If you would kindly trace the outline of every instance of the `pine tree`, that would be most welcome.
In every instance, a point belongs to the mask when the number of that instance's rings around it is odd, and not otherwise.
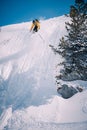
[[[61,71],[61,76],[57,76],[56,78],[59,79],[61,77],[61,79],[66,80],[74,80],[78,79],[87,80],[87,2],[86,2],[83,0],[75,0],[75,5],[70,7],[70,14],[71,22],[64,23],[66,24],[66,28],[68,33],[68,35],[64,37],[66,37],[66,40],[63,38],[60,39],[60,50],[62,49],[62,51],[59,51],[55,50],[55,51],[59,53],[65,58],[65,62],[63,63],[64,67],[64,70]]]

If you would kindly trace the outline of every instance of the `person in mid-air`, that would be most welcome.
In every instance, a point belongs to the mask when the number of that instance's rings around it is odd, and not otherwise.
[[[37,32],[40,28],[40,22],[36,19],[32,21],[32,25],[30,29],[30,31]]]

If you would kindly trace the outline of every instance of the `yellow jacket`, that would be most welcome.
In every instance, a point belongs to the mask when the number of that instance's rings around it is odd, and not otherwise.
[[[37,26],[39,31],[40,27],[40,23],[37,21],[34,22],[36,23],[32,23],[32,25],[30,29],[30,31],[36,26]]]

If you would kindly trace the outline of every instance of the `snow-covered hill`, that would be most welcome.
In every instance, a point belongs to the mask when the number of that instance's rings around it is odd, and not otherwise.
[[[76,129],[83,130],[87,130],[87,92],[86,88],[82,93],[77,94],[71,98],[66,100],[58,96],[56,89],[57,89],[55,82],[56,68],[58,68],[57,72],[58,74],[62,66],[57,67],[57,64],[64,60],[60,56],[55,55],[49,46],[50,45],[57,45],[60,38],[66,34],[65,26],[65,22],[70,19],[64,16],[50,19],[48,20],[41,21],[41,28],[38,32],[33,34],[28,31],[31,25],[31,22],[5,26],[1,28],[0,37],[0,111],[1,115],[0,120],[0,130],[4,130],[4,125],[6,130],[45,130],[43,129],[52,130],[78,130]],[[87,81],[76,81],[72,82],[67,83],[75,85],[79,84],[85,88],[87,87]]]

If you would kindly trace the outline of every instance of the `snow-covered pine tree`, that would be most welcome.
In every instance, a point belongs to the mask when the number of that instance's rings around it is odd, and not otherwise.
[[[71,21],[64,24],[66,24],[67,34],[68,32],[67,36],[64,36],[67,38],[63,38],[63,36],[60,40],[60,51],[59,51],[55,49],[55,51],[59,53],[65,58],[65,62],[63,63],[64,67],[65,68],[61,71],[61,75],[60,76],[56,76],[57,80],[60,78],[64,80],[77,80],[81,79],[83,80],[87,80],[87,2],[86,2],[83,0],[75,0],[75,5],[70,7],[70,17]]]

